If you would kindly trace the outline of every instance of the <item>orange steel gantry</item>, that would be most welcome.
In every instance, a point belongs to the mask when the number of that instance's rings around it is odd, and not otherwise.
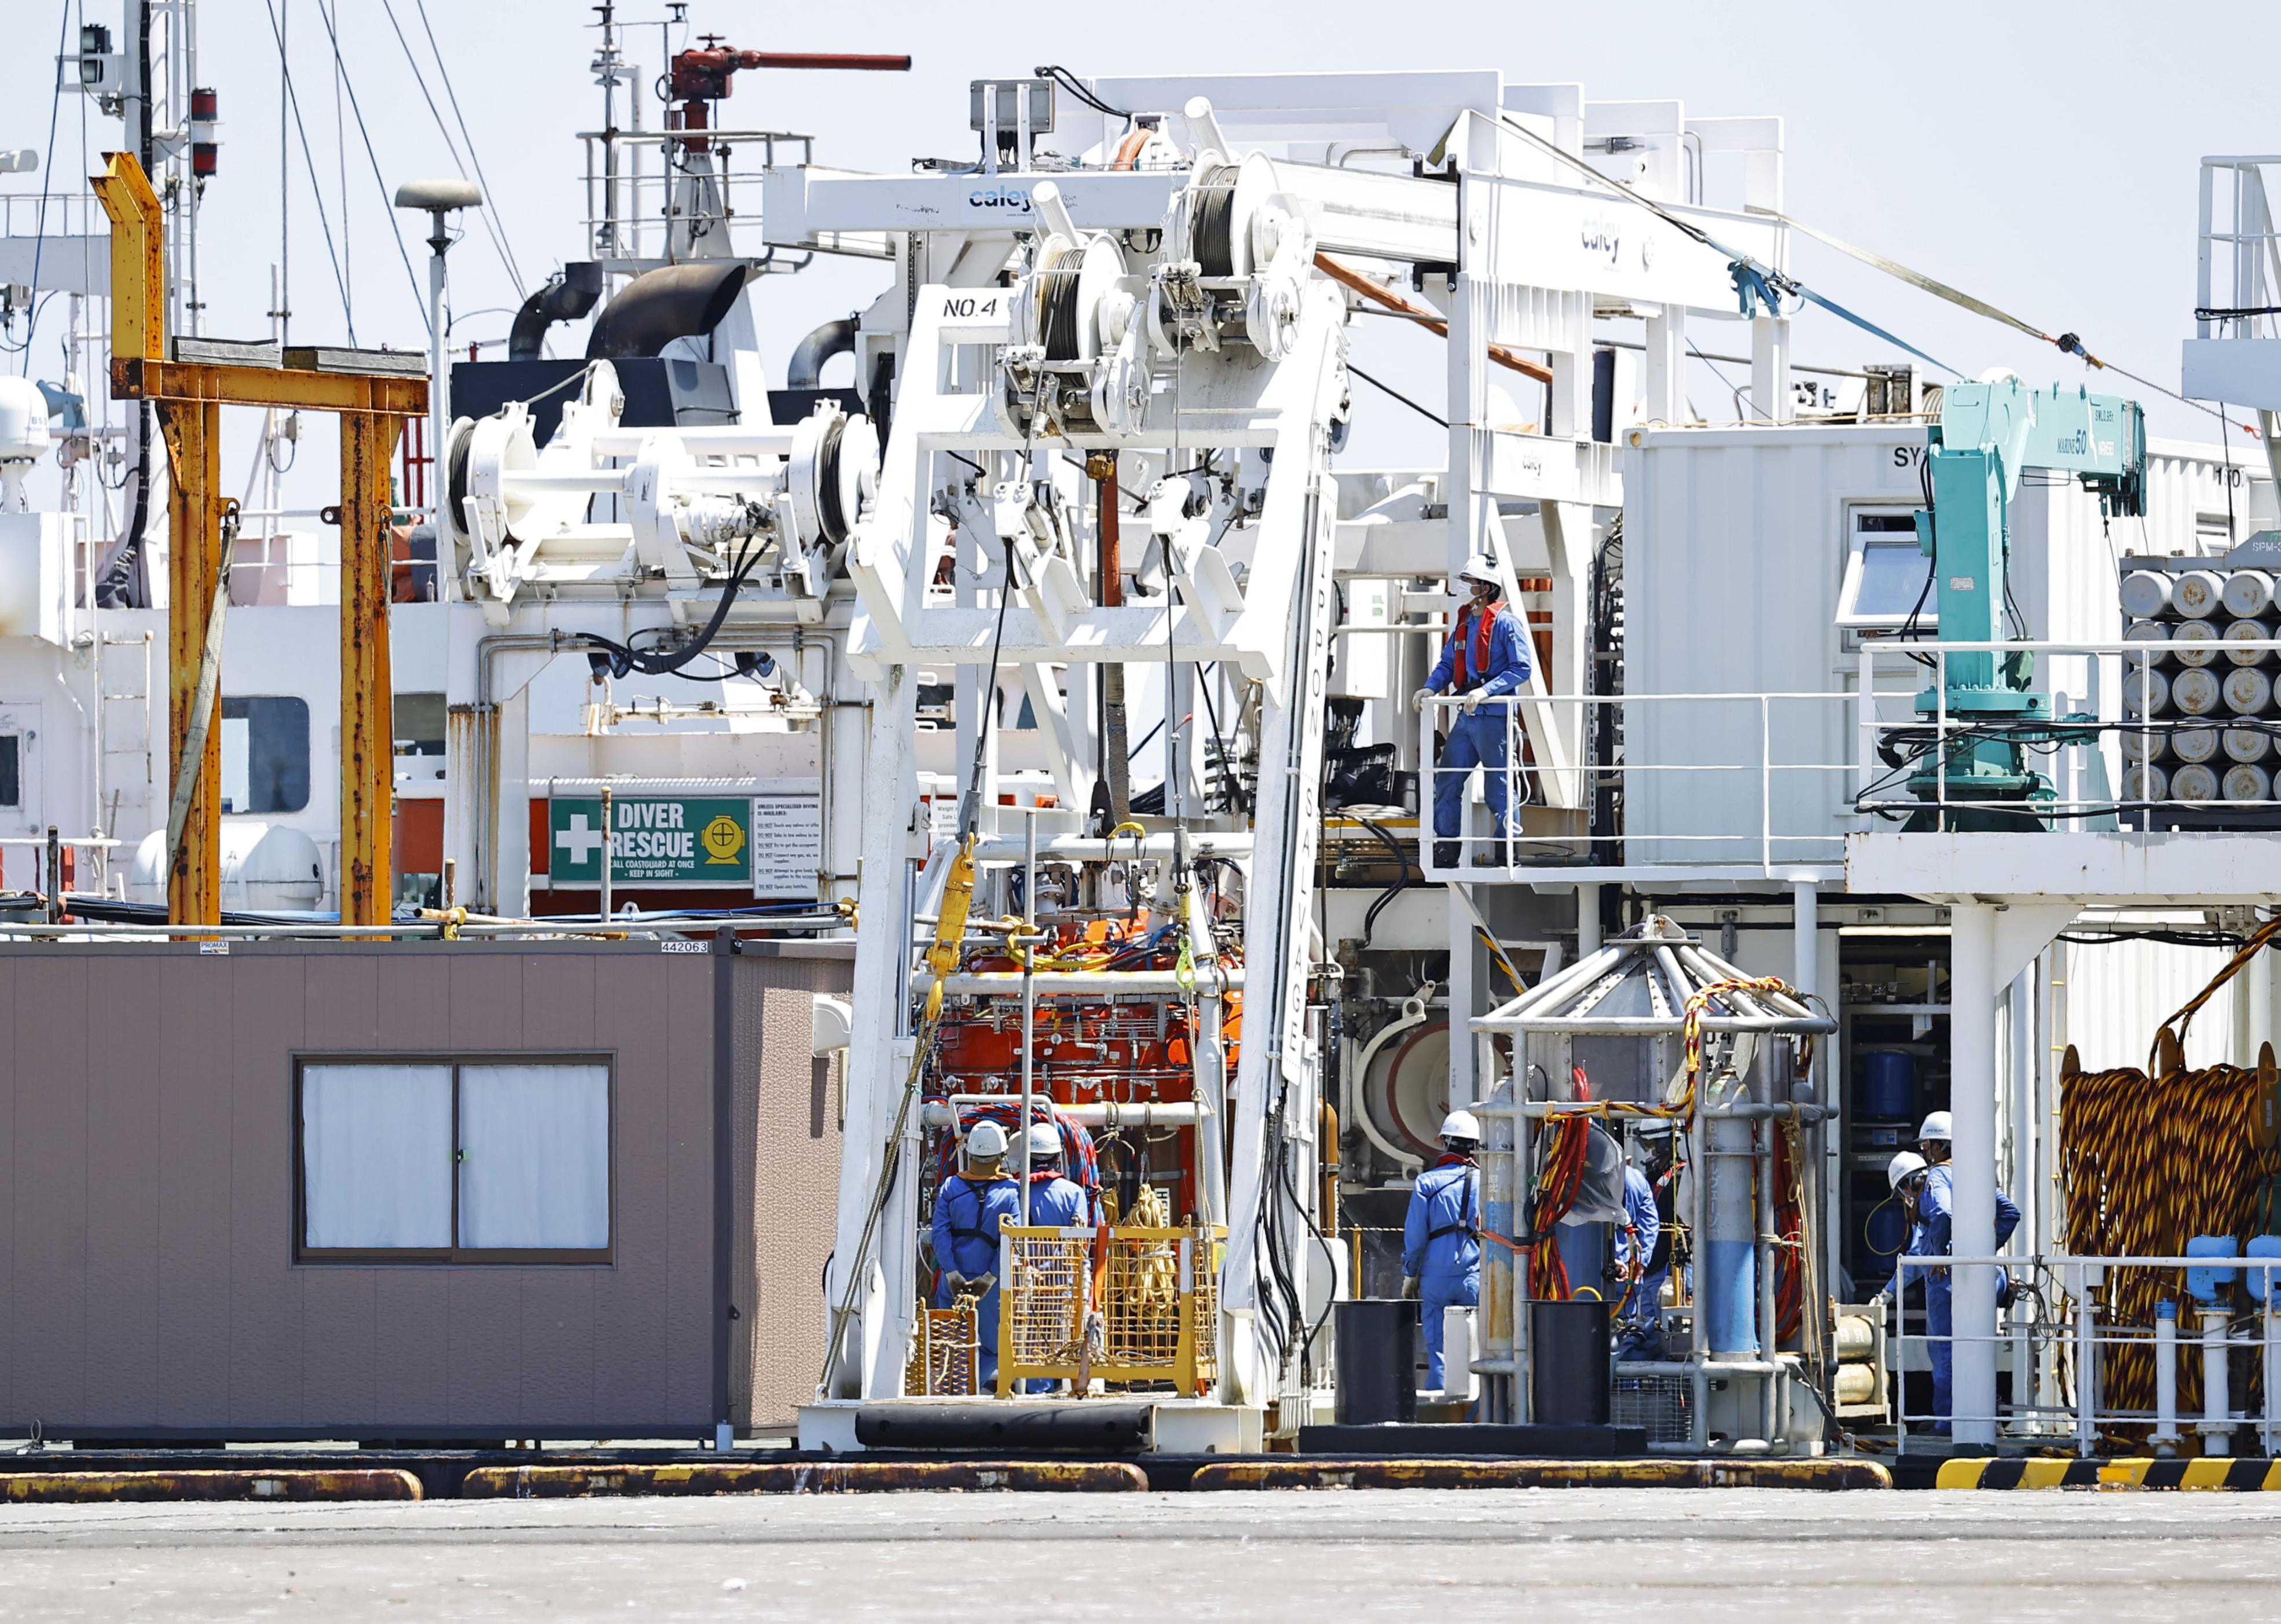
[[[385,925],[392,906],[392,711],[390,655],[390,463],[405,419],[427,415],[429,387],[424,378],[286,367],[175,362],[166,338],[164,225],[159,201],[134,155],[107,152],[105,172],[92,181],[112,223],[112,393],[155,404],[171,465],[169,584],[170,785],[182,770],[221,559],[220,406],[231,404],[336,412],[341,425],[341,822],[338,886],[343,924]],[[220,923],[220,727],[209,726],[167,886],[170,924]]]

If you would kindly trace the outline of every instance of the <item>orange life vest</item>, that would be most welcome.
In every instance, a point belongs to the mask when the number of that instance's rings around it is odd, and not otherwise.
[[[1453,692],[1468,692],[1488,675],[1492,634],[1497,616],[1504,612],[1506,605],[1501,601],[1494,601],[1481,611],[1470,604],[1461,609],[1456,631],[1457,646],[1453,674]],[[1476,617],[1469,630],[1465,618],[1469,613]]]

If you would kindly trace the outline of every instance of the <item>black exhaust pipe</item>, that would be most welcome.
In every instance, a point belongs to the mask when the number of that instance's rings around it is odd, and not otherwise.
[[[599,298],[603,286],[602,266],[597,262],[572,262],[522,304],[512,323],[508,346],[508,358],[515,362],[542,359],[545,335],[553,324],[579,319],[590,312]]]
[[[708,335],[726,316],[745,286],[749,269],[742,260],[677,265],[647,273],[632,280],[605,306],[592,330],[585,354],[588,360],[656,357],[665,345],[677,338]]]

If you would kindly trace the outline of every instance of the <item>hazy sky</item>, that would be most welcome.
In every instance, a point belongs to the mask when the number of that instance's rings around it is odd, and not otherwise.
[[[914,154],[967,154],[965,83],[1057,60],[1082,74],[1497,66],[1510,82],[1581,81],[1591,99],[1680,97],[1692,115],[1777,113],[1786,119],[1787,204],[1792,214],[1938,276],[2172,388],[2193,304],[2197,161],[2202,154],[2281,149],[2270,86],[2281,19],[2258,7],[2189,16],[2120,4],[1691,4],[1434,6],[1254,0],[1146,19],[1116,8],[973,10],[885,0],[858,5],[773,8],[693,0],[690,27],[746,47],[909,52],[910,75],[740,73],[727,117],[737,125],[813,132],[822,164],[899,171]],[[360,342],[424,348],[420,307],[395,233],[425,287],[421,225],[383,206],[383,185],[455,168],[390,25],[390,8],[445,104],[422,29],[421,0],[341,0],[340,51],[377,156],[380,181],[350,119],[345,156],[336,141],[334,58],[319,0],[269,0],[283,9],[303,124],[353,295]],[[423,0],[492,191],[491,208],[532,286],[563,259],[582,257],[580,131],[599,124],[591,8],[561,0]],[[280,73],[265,0],[202,0],[199,78],[220,91],[225,144],[203,216],[210,333],[262,335],[278,236]],[[1802,278],[1968,373],[2006,364],[2034,381],[2083,378],[2081,364],[1803,242],[1793,262]],[[8,0],[16,51],[0,62],[0,148],[47,147],[55,40],[81,19],[120,26],[120,6],[100,0]],[[885,281],[876,266],[824,261],[817,271],[769,283],[765,306],[771,373],[808,326],[866,304]],[[305,339],[344,339],[339,295],[297,135],[290,149],[294,332]],[[452,255],[460,340],[503,338],[515,293],[487,238],[472,230]],[[1357,338],[1357,357],[1442,404],[1437,341],[1380,322]],[[122,125],[66,92],[54,143],[59,177],[122,139]],[[1891,354],[1881,343],[1816,312],[1798,321],[1798,358],[1849,366]],[[2212,419],[2149,396],[2155,433],[2214,439]],[[1368,427],[1375,456],[1438,456],[1437,435]],[[295,483],[299,500],[325,500],[306,483],[329,479],[326,432]],[[627,42],[646,77],[660,68],[659,30],[639,27]],[[54,377],[59,312],[44,325],[31,370]],[[1742,328],[1699,324],[1697,343],[1732,352],[1745,345]],[[623,6],[622,18],[661,19],[664,5]],[[1713,385],[1698,375],[1693,392],[1713,416]],[[2110,373],[2092,388],[2139,393]],[[251,440],[225,466],[243,469]]]

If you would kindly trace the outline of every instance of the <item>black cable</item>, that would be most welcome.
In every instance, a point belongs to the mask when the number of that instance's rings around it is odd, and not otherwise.
[[[1405,395],[1356,366],[1349,361],[1347,368],[1349,372],[1445,429],[1450,427],[1449,421]]]
[[[1357,820],[1386,845],[1401,869],[1396,880],[1378,897],[1365,913],[1364,934],[1358,951],[1367,951],[1370,948],[1375,920],[1382,911],[1409,883],[1411,872],[1416,868],[1420,881],[1426,877],[1388,830],[1375,821],[1363,817]]]
[[[361,112],[360,106],[341,54],[334,18],[326,0],[317,0],[321,17],[325,22],[341,77],[367,154],[376,188],[380,190],[383,206],[390,211],[391,230],[424,329],[431,328],[425,294],[410,259],[399,229],[395,226],[392,199],[383,180]],[[344,196],[344,210],[348,205]]]
[[[1042,65],[1033,70],[1036,76],[1048,79],[1064,89],[1086,104],[1105,115],[1130,120],[1136,116],[1131,112],[1113,106],[1102,100],[1064,67],[1059,65]]]
[[[445,62],[437,44],[425,9],[425,0],[414,0],[431,52],[434,56],[470,160],[484,194],[483,213],[486,223],[505,261],[520,295],[526,285],[513,255],[511,243],[494,219],[494,194],[481,162],[480,155],[465,122]]]

